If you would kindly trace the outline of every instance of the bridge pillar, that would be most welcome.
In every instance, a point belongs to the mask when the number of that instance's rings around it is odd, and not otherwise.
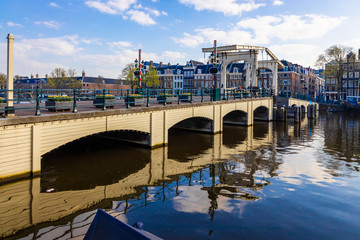
[[[252,101],[248,101],[247,104],[247,124],[248,126],[252,126],[254,122],[253,116],[254,116],[253,102]]]
[[[152,112],[150,115],[150,132],[151,138],[150,143],[150,147],[154,148],[163,146],[168,144],[168,137],[167,116],[167,111],[158,111],[156,112]]]
[[[223,125],[222,110],[222,106],[220,105],[214,105],[213,108],[213,134],[220,133],[223,131]]]
[[[41,170],[41,164],[40,141],[40,126],[37,125],[33,125],[32,128],[32,135],[31,154],[31,172],[32,176],[35,176],[40,174]]]

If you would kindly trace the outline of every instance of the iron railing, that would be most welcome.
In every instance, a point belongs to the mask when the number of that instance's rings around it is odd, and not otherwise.
[[[69,110],[75,113],[80,109],[85,110],[90,110],[94,108],[100,108],[105,111],[108,108],[130,108],[136,106],[142,106],[146,107],[172,104],[176,104],[208,102],[214,101],[213,96],[213,89],[184,89],[180,90],[172,89],[155,89],[151,88],[133,89],[47,89],[38,88],[34,89],[17,89],[11,90],[13,93],[13,99],[6,98],[8,90],[0,90],[0,113],[3,114],[8,110],[7,106],[9,101],[13,101],[13,111],[18,112],[24,112],[24,115],[40,115],[43,110],[56,111],[64,111]],[[220,97],[219,101],[224,101],[237,99],[241,99],[265,97],[269,97],[273,96],[272,91],[268,89],[259,89],[256,91],[250,91],[235,89],[230,89],[223,92]]]

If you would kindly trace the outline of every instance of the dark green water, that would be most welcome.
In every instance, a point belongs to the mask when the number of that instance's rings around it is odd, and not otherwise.
[[[164,239],[360,239],[360,134],[360,116],[325,113],[314,121],[304,120],[299,128],[292,123],[256,123],[252,128],[225,126],[223,134],[215,136],[195,133],[174,131],[170,132],[168,147],[152,151],[102,139],[92,138],[66,146],[44,157],[42,164],[43,171],[40,179],[0,186],[1,198],[0,213],[7,218],[1,222],[0,237],[6,234],[11,239],[58,239],[81,238],[89,226],[97,208],[101,208],[127,223],[143,222],[146,230]]]

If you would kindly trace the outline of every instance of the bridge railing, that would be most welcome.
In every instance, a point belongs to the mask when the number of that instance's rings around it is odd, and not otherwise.
[[[69,111],[73,112],[94,110],[96,107],[105,110],[108,108],[128,108],[141,106],[145,107],[166,105],[169,104],[186,104],[215,101],[213,88],[199,89],[156,89],[152,88],[130,89],[45,89],[39,87],[35,89],[16,89],[12,90],[13,95],[12,99],[7,98],[7,90],[0,90],[0,114],[6,115],[9,113],[14,113],[17,115],[39,115],[46,110],[50,112]],[[272,96],[272,92],[267,89],[259,89],[256,91],[250,91],[235,89],[230,89],[224,91],[218,100],[222,101],[238,99],[242,99],[264,97],[268,97]],[[9,104],[11,102],[14,104]]]

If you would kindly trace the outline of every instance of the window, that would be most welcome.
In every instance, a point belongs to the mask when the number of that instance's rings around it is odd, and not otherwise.
[[[202,72],[202,70],[200,69],[198,69],[197,74],[201,74]]]
[[[345,73],[347,72],[343,73],[343,78],[346,79],[347,77],[347,73]]]
[[[291,79],[288,80],[288,85],[291,85]]]
[[[349,72],[349,78],[353,78],[353,72]]]
[[[287,85],[287,80],[283,80],[283,85]]]

